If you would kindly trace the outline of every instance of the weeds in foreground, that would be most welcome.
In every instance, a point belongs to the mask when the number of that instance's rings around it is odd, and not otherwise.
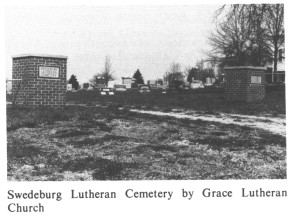
[[[113,105],[109,107],[66,107],[62,110],[45,108],[29,110],[25,108],[7,107],[7,135],[8,174],[9,180],[24,180],[28,181],[43,180],[133,180],[224,179],[286,179],[286,141],[285,137],[250,127],[207,122],[202,120],[193,121],[182,119],[167,118],[150,115],[140,115],[124,110],[119,110],[120,104]],[[204,101],[191,103],[192,107],[196,104],[201,113],[214,113],[214,106],[221,110],[224,104],[220,99],[209,102],[208,98]],[[147,103],[153,101],[166,110],[168,101],[175,101],[178,96],[156,103],[162,99],[154,100],[150,99]],[[263,111],[283,113],[283,109],[279,110],[273,103]],[[259,103],[253,108],[248,108],[254,113],[259,113],[258,107],[266,106],[265,103]],[[205,96],[201,93],[198,97],[193,96],[194,100],[199,100]],[[141,100],[136,103],[141,106],[145,100]],[[241,105],[231,108],[234,110]],[[143,98],[155,98],[149,96]],[[125,99],[125,104],[129,104]],[[213,104],[213,108],[208,108]]]

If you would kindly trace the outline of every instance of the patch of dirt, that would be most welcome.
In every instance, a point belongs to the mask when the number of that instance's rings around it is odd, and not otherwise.
[[[63,138],[74,137],[79,136],[92,134],[92,131],[79,129],[80,128],[64,128],[60,129],[54,129],[50,132],[50,136],[57,138]]]
[[[217,122],[227,124],[233,124],[241,126],[248,126],[252,127],[266,130],[278,135],[286,136],[285,120],[281,118],[272,118],[274,117],[269,118],[265,117],[249,116],[245,115],[227,114],[220,114],[220,116],[216,115],[208,114],[208,117],[201,114],[197,114],[196,112],[190,113],[191,112],[185,113],[187,112],[181,113],[175,113],[171,112],[171,113],[155,111],[151,111],[139,110],[132,109],[129,111],[143,114],[147,114],[159,116],[166,116],[175,118],[180,119],[185,119],[197,121],[204,121]]]
[[[101,144],[102,143],[101,138],[89,138],[89,137],[79,140],[72,140],[67,142],[75,147],[81,147],[90,146],[98,144]]]
[[[126,142],[130,140],[131,140],[131,138],[124,136],[114,135],[106,134],[102,139],[102,141],[113,141]]]
[[[217,132],[212,132],[209,134],[213,135],[218,136],[224,136],[229,134],[225,132],[215,131]]]
[[[105,143],[106,142],[117,142],[122,143],[132,141],[138,142],[142,140],[133,138],[129,137],[116,135],[106,134],[105,135],[97,137],[88,137],[78,140],[80,139],[74,139],[67,142],[75,147],[81,147],[97,145],[101,145]]]
[[[128,168],[137,168],[139,164],[133,163],[123,163],[110,160],[99,157],[86,157],[88,158],[84,158],[71,160],[64,164],[62,168],[63,171],[80,172],[84,171],[85,170],[93,170],[92,176],[94,180],[117,180],[121,179],[123,171]]]
[[[149,149],[152,150],[156,152],[163,151],[176,152],[177,150],[174,146],[164,145],[142,145],[135,148],[136,153],[137,152],[140,153],[146,152],[144,151]]]

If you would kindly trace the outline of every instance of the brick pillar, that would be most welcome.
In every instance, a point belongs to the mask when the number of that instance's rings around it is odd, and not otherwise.
[[[267,69],[263,67],[239,66],[237,67],[225,67],[224,70],[225,79],[226,83],[224,96],[226,101],[245,101],[249,102],[262,100],[265,96],[265,73]]]
[[[15,104],[26,106],[42,106],[61,107],[66,104],[66,88],[67,58],[66,56],[37,55],[34,54],[27,55],[23,55],[13,56],[12,79],[21,79],[21,81],[13,80],[12,87],[13,96],[15,99]]]

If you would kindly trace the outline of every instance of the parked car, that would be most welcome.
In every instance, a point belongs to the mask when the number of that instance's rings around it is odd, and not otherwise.
[[[180,86],[179,89],[182,90],[189,90],[190,89],[190,85],[186,84],[184,84]]]
[[[204,85],[202,81],[198,80],[194,80],[190,85],[191,90],[192,89],[195,89],[204,88]]]
[[[179,90],[180,86],[182,86],[184,84],[183,81],[177,80],[173,80],[169,82],[169,86],[168,86],[170,90]]]
[[[139,93],[150,93],[151,91],[150,85],[144,84],[142,85],[138,85],[138,89]]]
[[[161,89],[162,94],[166,94],[167,93],[167,89],[168,89],[167,85],[163,85],[162,84]]]
[[[126,85],[119,85],[115,84],[114,86],[114,90],[118,92],[122,91],[121,92],[127,91]]]
[[[99,94],[103,96],[110,95],[110,96],[114,95],[114,89],[112,88],[100,88],[99,90]]]

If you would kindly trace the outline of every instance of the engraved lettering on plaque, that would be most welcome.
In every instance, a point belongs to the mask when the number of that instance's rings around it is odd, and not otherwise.
[[[60,68],[58,67],[53,67],[39,66],[39,78],[47,78],[56,79],[60,78]]]
[[[251,76],[251,83],[254,84],[261,84],[261,77],[259,76]]]

